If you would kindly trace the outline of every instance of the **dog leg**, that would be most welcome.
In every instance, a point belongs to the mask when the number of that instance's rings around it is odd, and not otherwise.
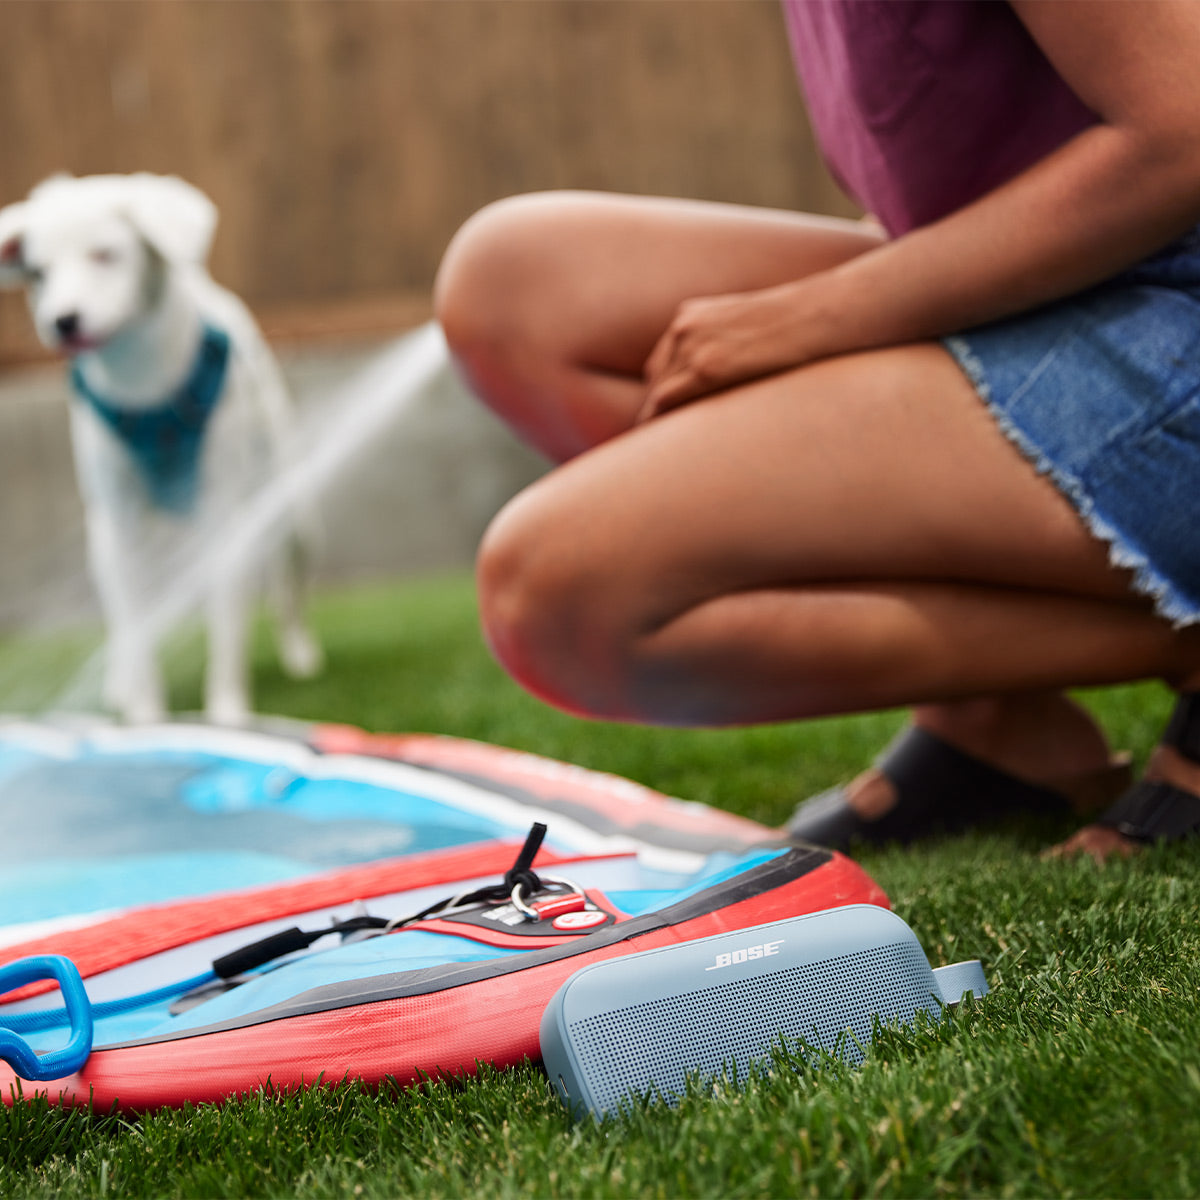
[[[148,724],[163,721],[167,710],[163,679],[152,651],[148,651],[137,634],[115,629],[108,641],[103,700],[105,706],[114,710],[127,722],[133,724]]]
[[[251,715],[249,665],[249,640],[252,588],[249,580],[242,576],[223,579],[208,598],[208,655],[205,688],[205,708],[208,719],[214,724],[234,726],[245,725]]]
[[[93,578],[108,631],[103,697],[104,704],[132,723],[148,723],[162,720],[166,713],[165,688],[153,645],[139,616],[137,593],[138,579],[133,556],[129,552],[113,514],[104,508],[91,508],[87,515],[88,549]]]
[[[289,539],[274,562],[271,577],[271,598],[276,611],[278,651],[283,668],[290,677],[297,679],[314,678],[324,668],[324,654],[321,646],[306,620],[304,608],[305,548],[298,537]]]

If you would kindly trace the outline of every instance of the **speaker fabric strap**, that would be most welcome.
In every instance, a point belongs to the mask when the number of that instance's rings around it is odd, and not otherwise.
[[[932,974],[939,988],[943,1002],[949,1005],[957,1004],[968,994],[973,994],[977,999],[987,995],[989,990],[980,960],[973,959],[932,969]]]

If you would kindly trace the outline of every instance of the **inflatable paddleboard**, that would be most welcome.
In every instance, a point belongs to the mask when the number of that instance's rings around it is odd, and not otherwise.
[[[757,823],[665,796],[623,779],[480,743],[425,735],[380,736],[328,725],[239,733],[178,724],[137,730],[100,725],[67,728],[12,722],[0,727],[0,815],[13,831],[18,881],[0,884],[0,1063],[0,1089],[8,1102],[39,1093],[57,1102],[139,1110],[226,1098],[269,1087],[284,1089],[357,1080],[372,1084],[470,1072],[482,1061],[504,1067],[538,1055],[538,1027],[547,1002],[569,975],[588,963],[851,903],[887,904],[883,891],[855,864],[831,851],[785,842]],[[76,972],[87,1000],[71,994]]]

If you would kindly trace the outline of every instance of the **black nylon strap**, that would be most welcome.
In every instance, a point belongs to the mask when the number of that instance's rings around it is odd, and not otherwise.
[[[329,934],[345,934],[369,930],[386,930],[430,917],[452,904],[499,903],[507,900],[518,885],[528,897],[543,890],[542,880],[530,869],[547,832],[547,825],[535,821],[513,865],[506,873],[502,884],[486,886],[466,894],[439,901],[401,922],[389,922],[380,917],[358,916],[312,931],[305,931],[293,926],[228,953],[213,961],[213,971],[219,978],[229,979],[290,953],[308,948],[312,943]]]
[[[910,795],[919,802],[922,795],[943,794],[968,822],[977,816],[980,809],[994,814],[1013,811],[1061,811],[1066,805],[1065,797],[1051,789],[1022,780],[961,750],[922,728],[913,725],[884,752],[877,763],[878,768],[907,800]]]
[[[1145,842],[1161,839],[1177,839],[1200,831],[1200,798],[1166,782],[1142,780],[1130,789],[1107,810],[1099,823],[1112,828],[1126,837]]]
[[[386,921],[381,918],[362,916],[347,919],[313,931],[305,931],[296,926],[286,929],[237,949],[215,959],[212,964],[214,973],[221,979],[229,979],[295,951],[306,949],[315,941],[330,934],[345,934],[386,927]]]
[[[1200,797],[1167,782],[1158,780],[1142,780],[1120,797],[1104,813],[1098,824],[1112,828],[1126,837],[1143,842],[1179,838],[1200,832]],[[1200,693],[1192,692],[1179,696],[1161,740],[1188,760],[1200,764]]]
[[[1183,756],[1196,763],[1200,763],[1200,693],[1181,694],[1175,706],[1162,739],[1164,744],[1180,752]]]
[[[525,895],[530,896],[544,890],[542,880],[530,869],[547,831],[547,825],[536,821],[532,826],[524,844],[512,866],[506,873],[501,883],[483,886],[470,892],[437,901],[419,912],[392,924],[394,928],[420,921],[437,914],[452,905],[456,907],[474,904],[505,902],[510,898],[514,889],[519,883]]]
[[[541,889],[541,882],[532,869],[532,864],[547,832],[547,826],[540,822],[534,822],[524,844],[516,860],[504,877],[504,885],[509,895],[518,884],[526,894],[530,895]]]

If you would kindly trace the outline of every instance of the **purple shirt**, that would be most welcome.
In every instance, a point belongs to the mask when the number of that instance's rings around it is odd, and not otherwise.
[[[844,188],[894,236],[960,208],[1020,172],[1097,119],[1062,80],[1007,4],[991,0],[782,0],[793,53],[818,141],[832,172]]]

